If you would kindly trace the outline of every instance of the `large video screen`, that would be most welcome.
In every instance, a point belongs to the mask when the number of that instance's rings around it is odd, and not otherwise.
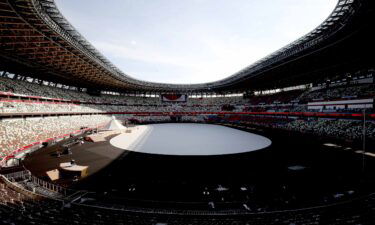
[[[186,102],[188,97],[187,96],[186,94],[162,94],[161,96],[161,100],[164,102]]]

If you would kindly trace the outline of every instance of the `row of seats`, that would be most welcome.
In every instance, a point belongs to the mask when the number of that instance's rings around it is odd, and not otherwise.
[[[84,115],[82,116],[79,115],[75,116],[42,117],[25,118],[0,120],[0,132],[1,136],[0,141],[0,153],[3,157],[9,154],[13,151],[25,146],[48,139],[71,133],[75,131],[79,130],[83,127],[95,127],[109,121],[110,117],[103,115]]]
[[[221,97],[209,98],[205,97],[199,98],[189,98],[187,102],[178,104],[184,106],[192,106],[197,105],[206,106],[210,105],[220,107],[227,104],[242,106],[242,105],[249,106],[280,104],[300,103],[303,104],[309,101],[318,100],[329,100],[349,97],[354,98],[375,97],[374,84],[361,84],[348,86],[330,87],[313,91],[309,90],[296,90],[281,92],[273,94],[252,96],[247,99],[240,97]],[[162,105],[168,106],[168,103],[162,103],[159,97],[138,97],[115,95],[92,96],[86,93],[37,84],[24,81],[0,77],[0,91],[7,92],[29,96],[37,96],[87,102],[105,103],[124,104],[128,105],[149,106],[151,105],[159,107]]]
[[[276,129],[280,129],[293,131],[297,131],[301,133],[307,133],[320,136],[348,140],[362,140],[363,136],[363,127],[365,129],[366,137],[374,141],[375,139],[375,121],[367,121],[365,124],[365,128],[363,125],[363,121],[344,119],[327,119],[323,118],[311,119],[301,119],[266,116],[261,117],[253,116],[242,116],[232,121],[230,116],[228,117],[221,117],[220,122],[240,123],[247,125],[254,125]]]
[[[92,225],[107,224],[126,224],[149,225],[239,225],[262,224],[307,225],[328,224],[332,225],[351,224],[371,225],[375,220],[375,196],[371,195],[339,204],[306,209],[261,213],[247,213],[243,211],[213,212],[201,212],[178,210],[162,210],[141,208],[137,209],[117,210],[88,206],[82,204],[65,202],[65,205],[60,201],[43,197],[36,198],[32,193],[20,190],[20,188],[15,189],[14,185],[0,181],[0,223],[12,225],[37,224],[88,224]]]

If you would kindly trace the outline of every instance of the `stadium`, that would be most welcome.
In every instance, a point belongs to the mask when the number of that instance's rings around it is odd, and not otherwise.
[[[120,70],[77,31],[59,10],[54,0],[0,0],[0,224],[67,224],[220,225],[281,224],[289,225],[316,224],[375,224],[375,113],[374,108],[375,86],[374,80],[375,70],[375,8],[373,0],[339,0],[330,15],[314,30],[264,58],[221,80],[194,84],[173,84],[153,82],[134,78]]]

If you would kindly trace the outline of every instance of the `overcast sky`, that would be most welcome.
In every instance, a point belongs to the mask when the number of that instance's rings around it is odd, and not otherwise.
[[[110,60],[124,72],[129,75],[136,78],[149,81],[172,83],[197,83],[214,81],[227,77],[293,41],[312,30],[325,20],[336,5],[337,0],[55,0],[60,10],[76,29]]]

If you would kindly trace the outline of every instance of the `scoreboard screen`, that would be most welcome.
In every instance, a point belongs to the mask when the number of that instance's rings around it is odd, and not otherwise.
[[[187,96],[186,94],[162,94],[161,97],[162,102],[186,102],[188,97]]]

